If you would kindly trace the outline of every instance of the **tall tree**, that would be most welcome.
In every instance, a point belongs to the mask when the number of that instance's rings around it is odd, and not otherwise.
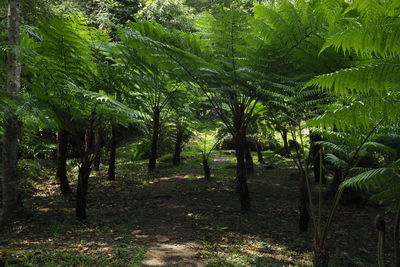
[[[3,159],[3,177],[2,182],[3,212],[3,216],[5,220],[11,219],[22,211],[22,205],[20,193],[20,175],[17,168],[18,152],[18,140],[21,128],[21,124],[15,109],[16,105],[12,105],[4,115],[4,124],[3,147],[2,155]],[[21,66],[19,62],[17,50],[20,43],[20,29],[19,0],[8,0],[8,39],[9,47],[7,55],[7,83],[6,88],[9,99],[13,101],[17,101],[20,95],[21,81],[20,83],[21,70]]]
[[[176,31],[169,31],[153,23],[143,23],[133,31],[127,34],[128,40],[133,43],[146,47],[150,51],[146,52],[160,65],[168,67],[170,76],[193,84],[204,93],[216,111],[235,140],[237,161],[236,179],[240,193],[240,199],[242,210],[250,210],[250,195],[248,190],[245,163],[245,151],[246,129],[252,115],[254,107],[257,102],[257,97],[252,93],[256,91],[257,84],[249,81],[255,79],[247,67],[248,62],[243,60],[246,35],[249,25],[249,17],[239,10],[233,9],[213,16],[205,14],[199,21],[197,27],[200,32],[201,38],[188,34]]]

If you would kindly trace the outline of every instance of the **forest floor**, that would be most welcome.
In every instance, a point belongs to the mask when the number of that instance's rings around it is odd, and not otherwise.
[[[299,235],[297,231],[297,182],[296,171],[289,161],[266,154],[267,165],[256,164],[255,173],[248,178],[252,201],[252,212],[241,213],[234,180],[235,168],[233,154],[228,152],[216,152],[212,165],[212,181],[207,182],[203,179],[199,155],[192,153],[185,154],[183,163],[175,168],[162,159],[157,172],[150,176],[146,174],[146,161],[118,161],[116,181],[106,181],[106,165],[98,172],[94,172],[90,180],[87,211],[89,217],[83,222],[76,221],[74,211],[74,199],[64,199],[59,194],[53,166],[46,161],[27,161],[22,163],[28,180],[26,192],[30,196],[24,203],[29,215],[7,228],[0,236],[0,259],[9,266],[311,266],[312,225],[307,234]],[[328,241],[332,266],[376,266],[376,245],[377,235],[373,222],[375,215],[384,212],[382,208],[368,204],[340,206]],[[75,189],[77,168],[72,168],[69,174]],[[392,216],[387,215],[389,225]],[[331,203],[330,199],[325,199],[326,204]]]

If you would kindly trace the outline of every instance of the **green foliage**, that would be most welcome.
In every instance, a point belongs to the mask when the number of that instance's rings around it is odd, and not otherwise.
[[[25,81],[31,94],[39,100],[41,105],[54,117],[57,123],[57,127],[71,130],[79,131],[81,127],[89,122],[88,118],[94,115],[98,118],[117,119],[121,124],[133,120],[135,116],[129,108],[104,93],[99,90],[99,85],[104,85],[105,81],[101,78],[97,63],[92,53],[99,42],[107,42],[107,38],[100,33],[86,26],[83,16],[71,14],[67,17],[55,15],[45,19],[39,29],[27,30],[37,43],[32,43],[32,47],[26,50],[23,59],[26,65],[25,71],[27,77]]]
[[[142,0],[142,6],[137,15],[138,18],[148,20],[150,21],[153,20],[167,28],[188,31],[192,31],[193,21],[194,17],[193,10],[185,4],[185,0]]]
[[[361,98],[362,106],[357,103],[357,97],[351,106],[340,109],[339,113],[348,113],[353,112],[353,116],[363,115],[358,121],[365,125],[379,121],[380,117],[390,122],[398,119],[397,114],[394,110],[398,98],[397,89],[400,83],[398,38],[400,34],[397,16],[399,1],[355,1],[346,9],[344,23],[341,29],[331,34],[321,51],[324,55],[326,48],[333,48],[344,53],[357,55],[359,59],[355,66],[319,76],[309,82],[306,86],[317,86],[322,89],[329,90],[339,95],[367,96],[367,99]],[[319,121],[324,125],[331,125],[329,119]],[[350,116],[340,115],[345,120]]]
[[[397,207],[400,200],[400,195],[399,191],[400,185],[399,180],[400,170],[399,168],[400,164],[399,159],[381,168],[373,169],[365,171],[355,176],[348,179],[341,184],[341,188],[350,187],[358,189],[371,190],[376,193],[371,197],[371,201],[378,202],[383,201],[389,209],[393,210]]]
[[[112,265],[117,266],[139,266],[144,257],[145,250],[137,246],[128,245],[130,246],[115,248],[113,255],[109,256],[99,253],[84,253],[78,250],[72,253],[71,251],[63,250],[50,251],[44,248],[35,250],[31,252],[19,251],[11,251],[10,254],[19,256],[16,258],[4,259],[6,260],[5,264],[8,266],[75,266],[79,265],[84,266],[108,266]]]
[[[379,193],[375,197],[393,203],[398,200],[399,150],[398,110],[400,77],[399,53],[400,49],[399,0],[392,1],[358,0],[350,2],[341,0],[255,1],[240,0],[234,1],[217,0],[213,1],[155,0],[142,1],[141,9],[136,15],[138,0],[49,1],[49,6],[42,3],[34,13],[44,15],[23,27],[21,48],[7,47],[4,22],[0,21],[0,69],[5,70],[7,49],[18,49],[23,65],[23,95],[16,103],[11,103],[4,92],[5,72],[0,73],[0,103],[2,111],[11,107],[17,109],[24,125],[22,149],[30,155],[49,154],[55,148],[41,138],[40,133],[62,129],[78,132],[90,127],[105,124],[132,126],[143,131],[147,140],[152,117],[161,111],[160,137],[162,141],[160,152],[169,153],[177,135],[182,134],[185,143],[192,134],[196,139],[191,146],[208,157],[216,145],[213,129],[202,129],[197,122],[199,106],[213,119],[218,115],[227,128],[223,133],[246,132],[258,141],[271,138],[274,130],[291,135],[292,139],[300,144],[296,149],[296,165],[307,175],[308,168],[308,129],[321,134],[324,141],[316,143],[326,149],[326,160],[337,167],[347,170],[351,177],[342,183],[341,188],[371,189]],[[135,136],[132,146],[120,151],[121,158],[138,159],[146,154],[149,144],[140,136]],[[378,168],[351,168],[366,155],[377,159]],[[98,261],[77,258],[85,264],[94,264]],[[31,7],[38,1],[25,2],[23,8]],[[374,125],[379,125],[370,136],[368,132]],[[29,22],[33,19],[28,16],[22,21]],[[135,17],[138,21],[124,24]],[[213,264],[226,264],[218,259]],[[195,10],[204,12],[195,17]],[[109,260],[108,264],[121,264]],[[209,106],[204,105],[204,100],[208,100]]]

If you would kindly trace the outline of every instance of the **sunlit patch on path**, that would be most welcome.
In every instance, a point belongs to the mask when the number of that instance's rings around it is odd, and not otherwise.
[[[144,260],[143,263],[144,266],[169,266],[173,265],[184,266],[203,266],[205,265],[198,260],[200,259],[196,259],[196,252],[195,248],[199,246],[194,243],[189,242],[181,244],[169,243],[156,243],[149,247]]]

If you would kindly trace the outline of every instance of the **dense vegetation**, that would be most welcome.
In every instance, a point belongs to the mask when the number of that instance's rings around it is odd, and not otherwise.
[[[69,0],[9,0],[0,4],[0,90],[1,179],[0,265],[21,266],[195,266],[203,264],[210,266],[367,266],[400,265],[400,182],[400,133],[398,109],[400,78],[400,0],[266,0],[262,1],[232,0],[193,1],[189,0]],[[352,235],[360,238],[357,246],[369,256],[357,257],[346,244]],[[166,246],[173,259],[162,261],[157,247]],[[374,225],[369,228],[359,227],[366,224]],[[357,214],[366,214],[361,220]],[[70,215],[74,205],[74,218]]]

